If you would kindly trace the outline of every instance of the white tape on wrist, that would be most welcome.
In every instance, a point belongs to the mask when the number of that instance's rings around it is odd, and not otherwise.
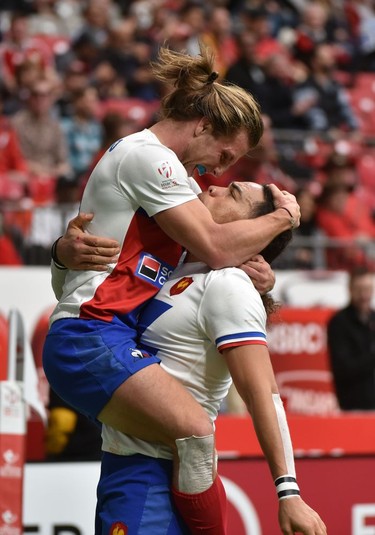
[[[285,467],[288,474],[295,478],[296,477],[294,459],[293,449],[288,426],[285,412],[282,401],[279,394],[272,394],[272,396],[276,412],[278,424],[282,441],[285,460]]]
[[[279,500],[293,497],[300,496],[300,490],[296,481],[296,478],[291,475],[287,474],[277,478],[274,482],[275,483],[277,495]]]

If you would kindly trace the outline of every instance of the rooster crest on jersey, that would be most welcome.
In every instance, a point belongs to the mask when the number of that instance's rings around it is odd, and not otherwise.
[[[176,295],[181,293],[187,289],[193,282],[193,278],[191,277],[184,277],[181,279],[172,286],[170,290],[170,295]]]
[[[110,535],[127,535],[128,533],[128,529],[126,525],[125,525],[121,522],[117,522],[111,526]]]

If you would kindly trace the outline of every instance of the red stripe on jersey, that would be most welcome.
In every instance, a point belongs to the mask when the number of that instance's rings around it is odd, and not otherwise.
[[[80,311],[80,318],[95,318],[110,322],[114,316],[122,316],[129,314],[156,294],[160,288],[151,280],[143,279],[136,275],[136,269],[142,253],[146,252],[156,257],[173,268],[177,265],[182,252],[181,246],[168,237],[155,222],[153,218],[149,218],[143,210],[138,210],[130,223],[116,267],[97,289],[93,298],[82,304]],[[160,263],[149,258],[148,261],[155,262],[155,266]]]
[[[232,348],[230,347],[235,347],[247,345],[262,345],[267,346],[267,342],[263,340],[242,340],[244,341],[239,341],[233,342],[226,344],[220,345],[217,349],[221,352],[225,349]]]

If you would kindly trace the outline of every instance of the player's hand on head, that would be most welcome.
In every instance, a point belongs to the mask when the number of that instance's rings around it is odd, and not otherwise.
[[[120,251],[119,245],[117,241],[112,239],[90,235],[84,232],[86,225],[93,219],[94,215],[90,214],[81,213],[69,222],[66,232],[59,240],[56,247],[56,252],[59,263],[70,269],[79,270],[85,270],[106,271],[108,268],[108,264],[115,262]]]
[[[240,266],[239,266],[251,279],[255,287],[262,296],[272,290],[275,284],[275,275],[271,267],[264,259],[261,255],[257,255]]]
[[[284,535],[293,535],[296,533],[300,533],[304,535],[327,535],[327,529],[324,523],[318,514],[312,509],[299,497],[287,498],[279,501],[279,522],[281,530]]]
[[[285,190],[280,190],[274,183],[269,185],[273,195],[274,204],[276,209],[282,208],[285,209],[285,213],[290,215],[290,219],[294,221],[291,224],[293,229],[298,227],[300,223],[300,219],[301,215],[300,211],[300,207],[294,195]]]

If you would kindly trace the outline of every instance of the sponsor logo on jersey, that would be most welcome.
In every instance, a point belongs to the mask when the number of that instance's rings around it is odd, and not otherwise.
[[[172,166],[171,165],[168,161],[164,161],[166,162],[162,162],[158,168],[158,171],[161,176],[166,179],[168,179],[172,178],[173,170]]]
[[[146,280],[155,286],[161,288],[164,284],[172,272],[173,271],[173,267],[159,260],[151,255],[147,253],[143,253],[140,257],[135,273],[139,278]]]
[[[151,280],[154,281],[156,280],[161,267],[161,263],[155,259],[149,256],[144,256],[138,271],[138,273]]]
[[[184,277],[181,279],[172,286],[170,290],[170,294],[171,296],[175,295],[180,294],[188,288],[193,282],[193,278],[191,277]]]
[[[168,161],[159,161],[154,163],[154,168],[159,179],[161,179],[161,188],[164,190],[172,188],[178,185],[178,182],[175,170],[172,164]]]
[[[124,524],[121,522],[116,522],[111,526],[110,530],[109,535],[127,535],[128,533],[128,527]]]
[[[178,185],[178,184],[177,180],[173,179],[168,179],[170,180],[166,180],[162,181],[161,186],[163,190],[169,189],[174,187]]]

